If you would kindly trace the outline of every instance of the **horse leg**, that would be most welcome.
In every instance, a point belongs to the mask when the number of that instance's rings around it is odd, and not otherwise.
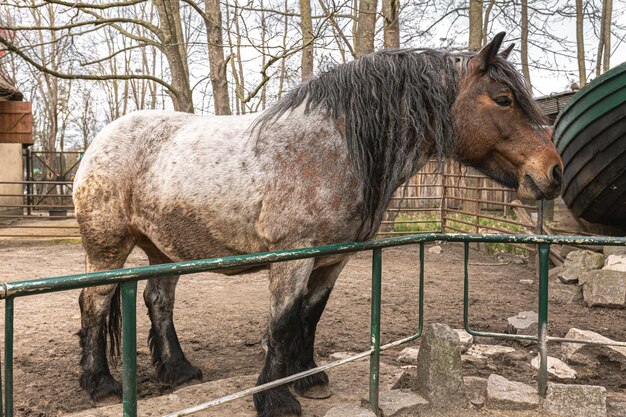
[[[270,307],[269,328],[267,340],[267,350],[263,367],[257,381],[259,385],[287,376],[289,371],[289,360],[296,355],[292,351],[299,348],[299,343],[293,343],[301,338],[302,319],[300,316],[307,288],[307,284],[314,264],[314,259],[304,259],[295,261],[276,263],[270,265]],[[300,405],[287,386],[283,385],[254,395],[254,402],[259,417],[275,417],[298,416],[302,415]]]
[[[95,401],[101,401],[113,396],[121,398],[122,392],[121,384],[112,377],[107,363],[107,338],[110,345],[109,353],[113,362],[119,354],[120,315],[119,285],[106,285],[102,286],[84,288],[81,292],[79,299],[81,314],[81,329],[78,334],[82,351],[80,385],[90,396]],[[133,237],[127,236],[118,240],[114,245],[106,245],[97,250],[88,237],[83,242],[87,252],[87,271],[91,272],[121,268],[134,245]]]
[[[181,349],[173,321],[173,313],[175,298],[175,289],[180,275],[174,275],[160,278],[149,279],[144,292],[144,300],[148,309],[151,325],[148,341],[152,355],[152,362],[156,369],[157,377],[162,383],[175,387],[195,379],[202,380],[202,371],[189,363]],[[155,248],[147,248],[141,245],[148,257],[151,265],[171,262],[172,261]]]
[[[317,325],[320,319],[337,278],[347,262],[347,259],[336,264],[319,268],[313,271],[309,279],[305,298],[302,306],[301,315],[303,322],[297,348],[292,351],[294,356],[290,359],[290,367],[289,374],[293,374],[317,367],[314,358],[314,344]],[[312,399],[322,399],[330,397],[331,393],[329,385],[329,380],[326,372],[321,372],[293,382],[293,388],[298,395]]]

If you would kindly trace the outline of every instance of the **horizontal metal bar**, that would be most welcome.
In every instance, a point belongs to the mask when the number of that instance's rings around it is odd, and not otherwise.
[[[13,223],[11,224],[4,224],[0,223],[0,230],[3,229],[68,229],[72,230],[74,229],[78,230],[79,228],[78,226],[68,225],[59,226],[53,225],[46,225],[42,226],[32,225],[22,225]],[[45,218],[48,219],[48,217]]]
[[[48,235],[16,234],[0,234],[0,237],[11,237],[11,238],[15,237],[26,238],[38,239],[59,238],[79,238],[80,240],[81,236],[79,235],[67,235],[63,234],[57,235]]]
[[[45,205],[35,204],[31,204],[29,205],[0,205],[0,208],[29,208],[50,209],[74,209],[74,205]],[[2,195],[0,195],[1,199]]]
[[[529,209],[536,210],[536,206],[525,205],[523,204],[508,203],[489,200],[472,199],[463,197],[447,195],[443,197],[447,200],[467,201],[471,202],[480,203],[484,205],[495,205],[511,207],[516,207]]]
[[[532,244],[542,243],[626,246],[626,238],[610,237],[530,235],[505,235],[455,234],[430,233],[426,234],[397,237],[354,243],[345,243],[309,248],[304,248],[264,253],[242,255],[132,268],[23,281],[4,282],[4,293],[0,293],[0,299],[9,296],[20,296],[67,290],[92,286],[173,275],[212,271],[244,266],[260,266],[275,262],[350,253],[378,248],[392,247],[432,241],[501,243]]]

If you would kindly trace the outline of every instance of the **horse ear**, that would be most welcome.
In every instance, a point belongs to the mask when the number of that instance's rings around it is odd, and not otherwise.
[[[488,67],[494,63],[496,59],[501,45],[506,32],[500,32],[495,36],[491,42],[481,49],[481,50],[476,56],[478,67],[478,69],[482,72],[486,71]]]
[[[498,54],[498,56],[505,60],[508,59],[509,56],[515,45],[516,44],[512,43],[504,50]]]

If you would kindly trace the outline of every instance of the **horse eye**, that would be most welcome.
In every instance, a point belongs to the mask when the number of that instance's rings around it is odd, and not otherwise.
[[[502,107],[510,106],[512,103],[512,101],[509,97],[505,96],[500,96],[502,97],[497,97],[493,100],[500,106],[504,106]]]

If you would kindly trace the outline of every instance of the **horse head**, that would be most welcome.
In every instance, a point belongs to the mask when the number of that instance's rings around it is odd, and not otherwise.
[[[458,137],[456,159],[477,169],[505,185],[516,189],[520,198],[535,199],[552,199],[559,195],[561,188],[563,163],[552,141],[552,129],[546,126],[542,114],[534,102],[527,82],[507,59],[513,45],[499,52],[505,33],[501,32],[479,52],[470,56],[461,54],[457,60],[459,79],[458,94],[453,106],[453,116]]]

